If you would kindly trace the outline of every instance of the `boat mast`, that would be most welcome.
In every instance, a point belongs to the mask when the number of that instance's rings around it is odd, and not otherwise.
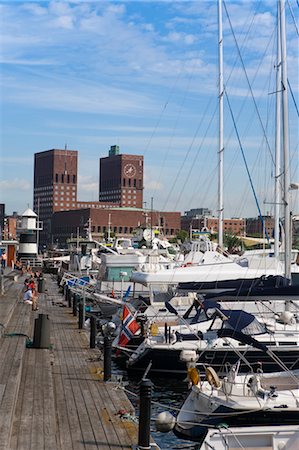
[[[283,145],[284,167],[284,219],[285,241],[284,257],[285,269],[285,276],[287,280],[291,281],[291,260],[290,256],[291,244],[290,215],[289,189],[290,187],[289,160],[288,111],[288,95],[287,72],[286,34],[285,21],[285,0],[279,0],[280,8],[280,21],[281,43],[282,78],[282,98],[283,120]]]
[[[223,172],[224,166],[223,162],[224,154],[223,131],[223,96],[224,92],[223,83],[223,44],[222,21],[222,0],[218,0],[218,19],[219,41],[218,49],[219,65],[219,161],[218,184],[218,215],[219,219],[218,228],[218,241],[219,247],[223,248],[223,213],[224,209],[223,202]]]
[[[274,227],[274,254],[277,259],[279,256],[279,229],[280,215],[281,193],[280,181],[281,173],[281,82],[282,84],[281,75],[281,39],[280,28],[281,24],[280,15],[280,7],[278,2],[277,7],[277,48],[276,79],[276,125],[275,148],[275,198],[274,202],[275,206],[274,213],[275,222]]]

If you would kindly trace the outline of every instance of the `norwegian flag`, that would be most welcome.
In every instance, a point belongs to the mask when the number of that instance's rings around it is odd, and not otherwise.
[[[124,347],[130,340],[140,329],[140,327],[136,320],[134,316],[131,312],[127,305],[124,305],[122,323],[122,328],[120,334],[118,345]]]

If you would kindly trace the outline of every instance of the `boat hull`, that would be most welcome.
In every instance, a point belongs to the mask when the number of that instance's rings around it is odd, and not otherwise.
[[[209,427],[217,428],[238,427],[270,426],[293,425],[298,425],[299,421],[298,410],[295,411],[291,409],[288,411],[286,406],[282,412],[281,408],[277,408],[277,411],[273,410],[264,410],[248,412],[248,410],[238,410],[238,415],[234,409],[223,406],[219,406],[214,412],[214,414],[221,414],[221,419],[217,418],[214,416],[206,416],[201,420],[206,426],[199,424],[188,428],[179,425],[179,420],[175,426],[174,432],[179,438],[186,439],[198,442],[203,442],[208,431]]]
[[[162,376],[164,375],[176,377],[181,376],[182,378],[186,377],[186,363],[180,360],[181,350],[170,350],[169,347],[164,349],[150,349],[131,365],[127,365],[127,371],[132,374],[139,372],[144,372],[151,362],[150,375]],[[200,357],[197,363],[212,366],[220,376],[226,376],[225,364],[235,364],[239,359],[236,353],[230,349],[225,347],[217,350],[206,350]],[[263,371],[267,373],[281,370],[281,367],[266,354],[256,349],[248,349],[246,353],[246,358],[253,370],[262,367]],[[299,369],[299,348],[287,347],[273,350],[274,354],[290,369]],[[239,373],[244,373],[248,372],[249,368],[242,360],[240,366]]]

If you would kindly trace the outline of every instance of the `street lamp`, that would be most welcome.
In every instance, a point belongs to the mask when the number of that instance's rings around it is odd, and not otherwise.
[[[123,285],[124,279],[127,275],[127,272],[122,271],[120,272],[121,284],[121,300],[123,300]]]

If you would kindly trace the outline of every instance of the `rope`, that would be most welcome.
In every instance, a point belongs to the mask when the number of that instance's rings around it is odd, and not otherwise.
[[[225,91],[226,97],[231,115],[233,123],[237,137],[241,151],[245,166],[246,170],[253,193],[254,197],[256,203],[263,228],[265,231],[266,237],[268,241],[270,240],[264,221],[260,208],[256,193],[254,188],[253,183],[249,169],[245,155],[240,138],[231,106],[226,90]]]
[[[224,6],[231,30],[234,40],[239,56],[245,75],[249,88],[250,92],[259,120],[260,124],[262,128],[264,137],[269,151],[271,156],[272,162],[274,165],[274,158],[272,154],[270,146],[263,123],[261,117],[253,92],[245,66],[241,53],[239,46],[237,42],[233,27],[228,13],[225,1],[223,1]]]

